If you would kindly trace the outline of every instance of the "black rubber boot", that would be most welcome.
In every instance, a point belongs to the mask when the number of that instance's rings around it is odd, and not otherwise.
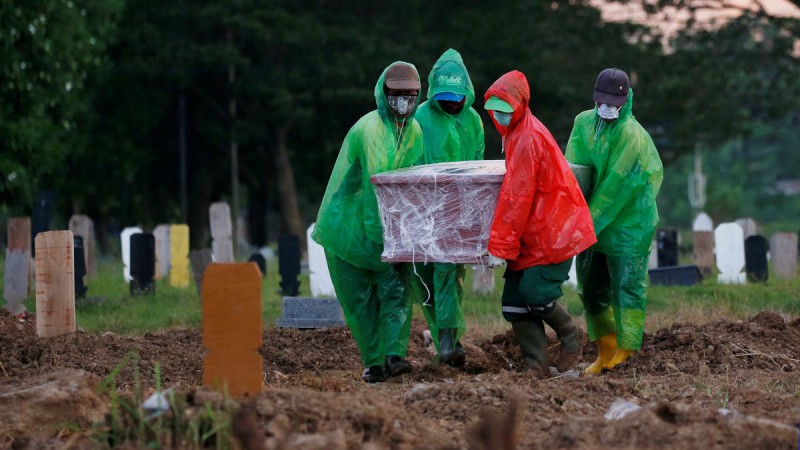
[[[379,366],[370,366],[364,370],[361,376],[362,380],[368,383],[374,383],[386,381],[385,380],[384,366],[377,365]]]
[[[573,321],[569,314],[559,303],[555,303],[554,307],[541,313],[540,316],[556,333],[560,342],[560,349],[559,358],[556,364],[556,368],[561,372],[571,369],[581,360],[582,356],[583,347],[580,340],[580,331]]]
[[[439,354],[440,364],[447,364],[453,367],[463,367],[465,363],[465,353],[462,346],[457,342],[455,340],[457,333],[457,329],[454,328],[439,329]]]
[[[533,371],[537,378],[542,379],[549,377],[549,373],[546,354],[547,338],[541,321],[528,320],[524,321],[513,322],[512,326],[520,346],[521,352],[525,362],[526,369]]]
[[[396,355],[388,355],[385,359],[385,372],[390,376],[395,376],[412,372],[413,367],[409,362]]]

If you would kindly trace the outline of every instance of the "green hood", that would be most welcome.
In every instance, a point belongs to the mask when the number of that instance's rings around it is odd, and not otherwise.
[[[388,119],[392,119],[396,117],[394,115],[391,111],[384,90],[385,76],[390,67],[397,64],[406,64],[414,68],[417,73],[417,80],[419,80],[418,71],[414,65],[403,61],[395,61],[384,69],[375,86],[374,90],[374,94],[376,101],[378,111],[381,116]],[[419,105],[421,102],[419,98],[415,104],[413,111],[405,120],[409,123],[413,118]]]
[[[428,82],[429,86],[427,96],[427,100],[432,100],[434,95],[443,92],[452,92],[457,94],[466,96],[465,105],[461,112],[455,116],[463,114],[473,105],[475,99],[474,88],[462,58],[459,52],[453,49],[447,49],[434,65],[428,77]],[[436,101],[431,102],[438,111],[441,111]]]

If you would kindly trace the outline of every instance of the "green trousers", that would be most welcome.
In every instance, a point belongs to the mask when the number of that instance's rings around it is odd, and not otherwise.
[[[552,307],[555,301],[563,296],[562,283],[569,278],[569,272],[572,262],[572,257],[560,263],[549,265],[534,266],[520,271],[508,269],[504,274],[505,282],[501,300],[503,316],[509,322],[513,322],[538,319],[541,312]]]
[[[405,293],[402,276],[403,264],[386,264],[379,270],[360,269],[326,250],[327,262],[337,298],[343,310],[345,320],[358,346],[364,367],[384,365],[386,355],[395,355],[406,358],[410,329],[411,306]]]
[[[587,321],[587,332],[590,341],[594,341],[603,336],[613,333],[617,334],[617,347],[626,350],[640,350],[646,313],[646,293],[649,256],[612,256],[591,250],[587,250],[578,256],[576,264],[578,279],[578,291],[585,308]]]
[[[464,333],[466,328],[465,321],[461,307],[464,281],[466,270],[463,264],[439,263],[416,263],[409,267],[408,276],[412,301],[419,304],[426,318],[433,340],[438,352],[439,348],[438,330],[452,328],[457,330],[455,338],[456,343]]]

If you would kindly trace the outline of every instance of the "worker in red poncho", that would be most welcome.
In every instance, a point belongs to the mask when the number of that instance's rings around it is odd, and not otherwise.
[[[492,269],[508,263],[502,297],[502,316],[512,324],[527,368],[541,378],[548,376],[546,350],[547,340],[543,324],[547,323],[557,334],[561,343],[560,357],[555,366],[561,372],[575,365],[582,356],[580,333],[567,312],[557,301],[563,294],[560,286],[569,276],[572,258],[596,242],[591,215],[577,181],[553,136],[529,110],[530,92],[528,82],[520,71],[511,71],[496,80],[484,95],[485,107],[501,137],[506,164],[506,172],[501,187],[488,244],[488,264]]]

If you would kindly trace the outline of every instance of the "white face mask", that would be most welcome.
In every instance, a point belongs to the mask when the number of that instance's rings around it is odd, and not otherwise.
[[[507,113],[495,110],[493,113],[495,120],[502,126],[509,126],[512,117],[512,113]]]
[[[597,107],[597,113],[601,118],[606,119],[611,119],[611,120],[619,118],[619,107],[607,105],[608,104],[602,104]]]

